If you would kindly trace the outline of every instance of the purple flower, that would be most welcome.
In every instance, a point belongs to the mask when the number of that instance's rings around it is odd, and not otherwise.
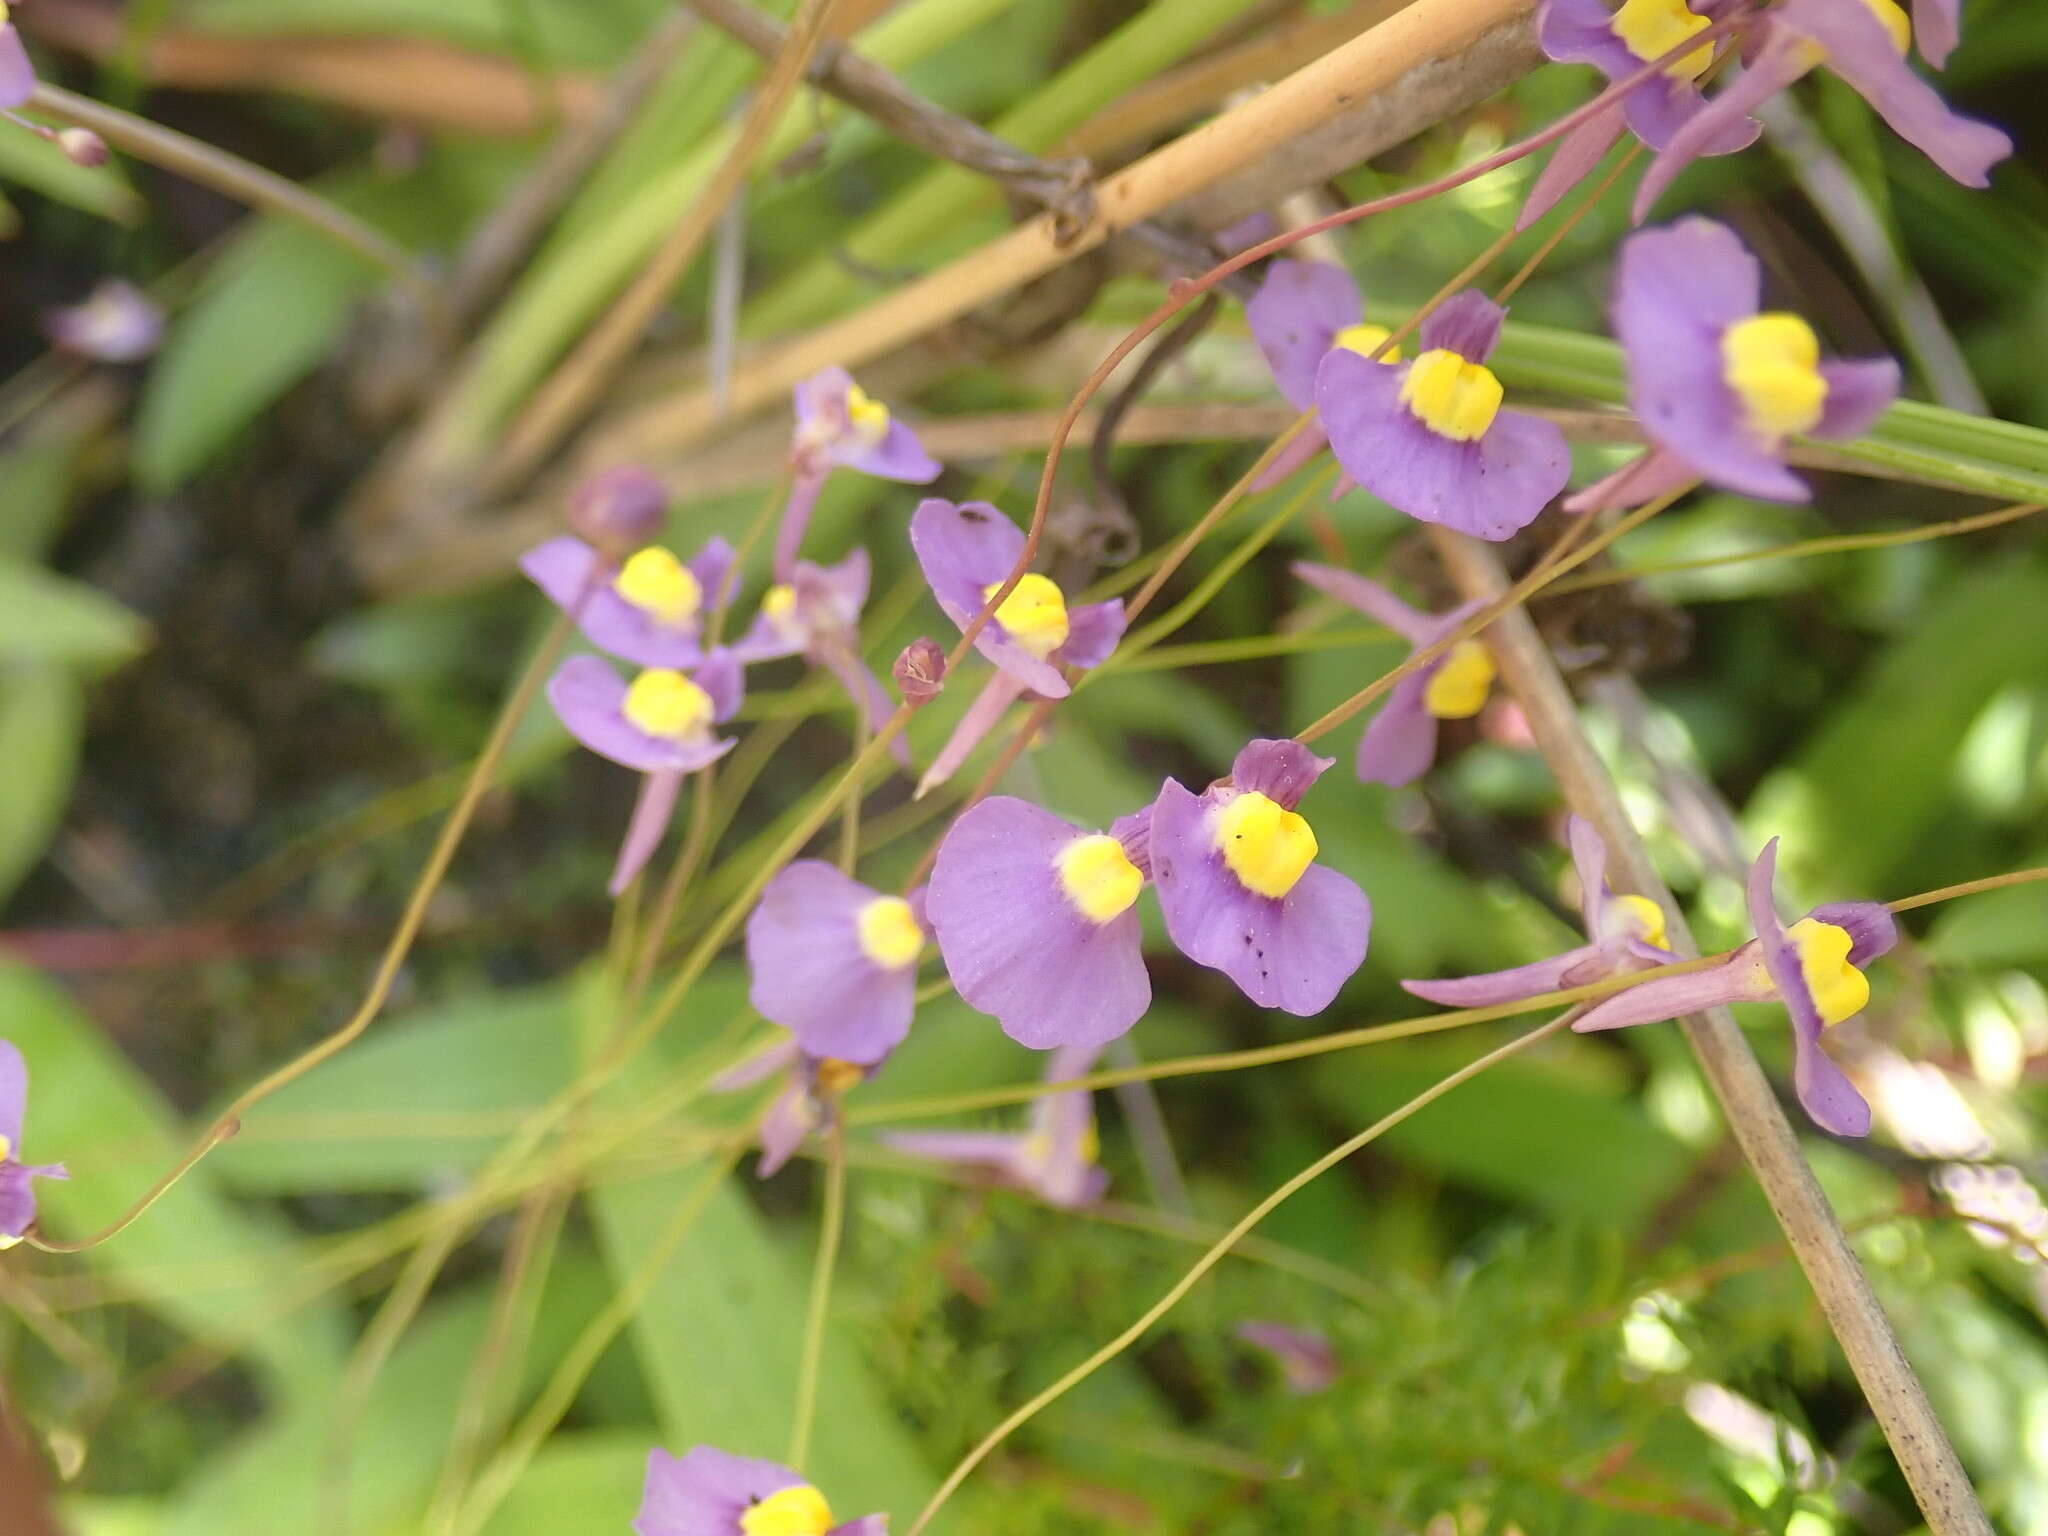
[[[1246,1320],[1234,1330],[1238,1339],[1269,1352],[1280,1366],[1287,1391],[1299,1396],[1316,1395],[1330,1388],[1342,1373],[1342,1366],[1328,1337],[1319,1332],[1264,1320]]]
[[[747,923],[745,945],[751,980],[749,999],[762,1016],[790,1030],[805,1055],[869,1066],[881,1061],[908,1033],[914,1006],[916,969],[926,941],[924,924],[911,901],[874,890],[821,860],[798,860],[771,879]]]
[[[1318,844],[1308,823],[1294,808],[1333,760],[1317,757],[1296,741],[1254,739],[1236,756],[1230,777],[1197,796],[1168,778],[1151,810],[1151,868],[1170,938],[1190,959],[1228,974],[1254,1003],[1308,1016],[1325,1008],[1365,957],[1371,920],[1370,901],[1354,881],[1314,861]]]
[[[1912,24],[1894,0],[1785,0],[1758,19],[1746,48],[1744,73],[1678,129],[1645,175],[1635,198],[1634,215],[1639,222],[1672,180],[1735,122],[1823,62],[1860,94],[1899,135],[1917,147],[1948,175],[1969,187],[1987,186],[1990,168],[2012,153],[2012,140],[1998,128],[1954,113],[1906,61]],[[1935,39],[1922,45],[1943,54],[1954,33],[1952,5],[1916,4],[1916,15],[1935,24]]]
[[[789,580],[768,589],[750,631],[731,646],[736,656],[748,663],[801,654],[811,664],[833,673],[863,713],[870,731],[878,730],[893,712],[893,701],[884,686],[862,659],[858,625],[870,588],[870,560],[865,548],[859,548],[833,567],[797,560]],[[908,764],[908,747],[899,736],[896,745],[898,759]]]
[[[1425,981],[1404,980],[1400,985],[1412,994],[1451,1007],[1484,1007],[1541,995],[1676,961],[1678,957],[1664,946],[1666,922],[1663,910],[1650,897],[1615,893],[1605,880],[1606,852],[1604,842],[1590,824],[1574,814],[1567,823],[1567,837],[1580,885],[1583,920],[1589,942],[1545,960],[1506,970],[1453,980]]]
[[[996,1017],[1007,1035],[1032,1048],[1100,1046],[1130,1030],[1152,999],[1135,902],[1147,878],[1151,819],[1146,811],[1119,820],[1109,833],[1087,831],[1023,800],[998,795],[968,810],[949,829],[938,850],[927,899],[928,916],[956,991],[971,1006]]]
[[[566,518],[569,529],[616,563],[640,548],[656,541],[664,527],[669,499],[666,485],[649,468],[627,463],[597,473],[581,481],[572,492]]]
[[[600,657],[580,654],[563,662],[548,683],[548,697],[565,726],[587,749],[646,775],[609,885],[619,895],[644,866],[670,822],[683,777],[719,759],[735,745],[735,739],[718,737],[712,727],[733,718],[743,698],[743,670],[731,652],[721,646],[689,674],[674,668],[647,668],[629,685]]]
[[[775,1046],[713,1080],[711,1090],[722,1093],[745,1089],[780,1073],[786,1082],[764,1113],[757,1132],[761,1151],[755,1176],[769,1179],[789,1161],[812,1131],[824,1124],[840,1098],[870,1075],[875,1068],[835,1059],[805,1056],[792,1038]]]
[[[922,707],[943,692],[946,670],[946,652],[932,638],[921,636],[903,649],[893,666],[892,673],[904,702],[914,707]]]
[[[1778,839],[1773,838],[1761,852],[1748,878],[1748,910],[1757,938],[1730,952],[1708,970],[1644,980],[1593,1005],[1572,1027],[1584,1032],[1662,1021],[1728,1003],[1778,1001],[1786,1007],[1794,1028],[1796,1093],[1809,1115],[1821,1127],[1841,1136],[1860,1137],[1869,1132],[1871,1116],[1867,1102],[1821,1048],[1823,1030],[1860,1014],[1870,995],[1863,969],[1896,944],[1896,926],[1889,908],[1875,902],[1824,904],[1786,928],[1776,914],[1773,886]]]
[[[658,1448],[650,1453],[642,1504],[633,1528],[639,1536],[886,1536],[886,1516],[875,1514],[842,1524],[837,1523],[822,1493],[789,1469],[771,1461],[738,1456],[701,1444],[678,1458]]]
[[[883,1139],[897,1150],[983,1173],[1002,1185],[1025,1190],[1055,1207],[1069,1208],[1091,1205],[1101,1198],[1108,1184],[1107,1172],[1095,1164],[1098,1148],[1091,1093],[1087,1089],[1045,1094],[1034,1102],[1026,1133],[949,1132],[889,1133]],[[1084,1075],[1093,1064],[1100,1047],[1086,1045],[1061,1047],[1047,1060],[1046,1081],[1056,1082]]]
[[[1047,576],[1026,572],[977,636],[976,648],[997,667],[1031,691],[1047,698],[1062,698],[1071,690],[1061,671],[1062,667],[1093,668],[1107,659],[1124,632],[1122,600],[1070,607],[1059,587]],[[911,521],[911,542],[922,569],[942,609],[964,630],[1015,567],[1026,543],[1026,534],[988,502],[958,504],[931,497],[921,502]]]
[[[100,282],[81,304],[51,310],[44,319],[45,332],[56,347],[81,357],[113,364],[133,363],[151,355],[160,343],[165,326],[161,309],[132,284],[114,278]]]
[[[28,1090],[28,1074],[23,1055],[12,1042],[0,1037],[0,1251],[16,1245],[35,1223],[38,1208],[32,1182],[38,1178],[67,1179],[68,1173],[62,1164],[26,1165],[20,1159]]]
[[[1246,315],[1255,339],[1284,398],[1300,412],[1314,410],[1317,372],[1325,355],[1338,346],[1369,357],[1391,334],[1385,327],[1363,322],[1363,300],[1349,270],[1330,262],[1281,260],[1272,263],[1262,284],[1246,306]],[[1256,491],[1278,483],[1321,451],[1327,440],[1319,424],[1304,429],[1253,486]],[[1401,361],[1398,347],[1376,361],[1388,366]]]
[[[34,92],[37,82],[34,69],[17,29],[8,18],[4,4],[0,4],[0,110],[12,116],[12,110],[26,104]]]
[[[1962,0],[1912,0],[1912,29],[1921,55],[1936,68],[1945,68],[1948,57],[1960,41],[1960,13]]]
[[[1328,351],[1318,369],[1315,397],[1324,429],[1344,470],[1366,490],[1411,516],[1495,541],[1508,538],[1535,518],[1568,481],[1571,459],[1559,428],[1534,416],[1501,409],[1503,388],[1485,363],[1495,349],[1505,311],[1474,289],[1447,300],[1421,327],[1421,355],[1395,366],[1382,366],[1342,346]]]
[[[1797,314],[1761,311],[1761,266],[1733,232],[1714,221],[1696,217],[1631,236],[1622,248],[1612,310],[1613,325],[1627,356],[1634,410],[1657,450],[1680,460],[1695,475],[1742,494],[1784,501],[1809,500],[1809,486],[1783,462],[1784,443],[1793,435],[1848,439],[1862,433],[1891,404],[1899,387],[1899,369],[1889,358],[1821,363],[1814,330]],[[1670,478],[1656,465],[1643,472],[1637,462],[1631,497]]]
[[[926,453],[915,433],[880,402],[867,395],[844,368],[829,367],[799,383],[794,391],[796,425],[791,454],[793,481],[777,540],[773,570],[778,581],[789,581],[817,499],[832,468],[843,467],[897,482],[925,484],[936,478],[943,467]]]
[[[1397,684],[1361,738],[1355,764],[1360,780],[1398,786],[1412,782],[1430,767],[1436,754],[1439,720],[1472,718],[1484,707],[1498,670],[1484,642],[1473,637],[1460,641],[1430,663]],[[1291,568],[1299,579],[1377,620],[1409,641],[1413,652],[1427,648],[1463,625],[1483,604],[1474,601],[1440,616],[1416,611],[1379,584],[1342,568],[1298,561]]]
[[[565,535],[545,542],[522,556],[521,569],[557,606],[574,615],[583,633],[601,650],[644,667],[674,669],[695,667],[703,658],[701,641],[706,613],[730,601],[735,552],[724,539],[714,537],[687,563],[662,546],[650,543],[616,564],[580,538]]]

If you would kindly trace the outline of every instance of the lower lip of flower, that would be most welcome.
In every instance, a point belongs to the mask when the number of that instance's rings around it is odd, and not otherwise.
[[[1277,899],[1287,895],[1317,856],[1318,843],[1308,820],[1256,791],[1240,791],[1216,812],[1212,837],[1227,866],[1244,886],[1259,895]]]
[[[1910,49],[1912,34],[1911,23],[1907,14],[1895,0],[1860,0],[1865,8],[1885,27],[1898,54],[1903,58]]]
[[[1504,389],[1491,370],[1447,349],[1436,348],[1421,353],[1410,366],[1400,388],[1400,400],[1421,423],[1436,435],[1458,442],[1474,441],[1484,435],[1493,423],[1503,399]]]
[[[848,422],[854,436],[869,446],[877,444],[887,435],[891,422],[891,415],[887,406],[871,397],[857,384],[850,384],[848,390],[846,405]]]
[[[643,671],[629,687],[622,708],[626,720],[648,736],[677,742],[706,728],[715,710],[709,695],[691,679],[676,670],[656,668]]]
[[[1769,311],[1734,323],[1721,335],[1722,378],[1740,399],[1752,428],[1772,440],[1809,430],[1821,420],[1828,386],[1819,369],[1819,343],[1812,329],[1800,315]]]
[[[686,625],[697,615],[702,603],[702,587],[695,574],[668,549],[652,545],[635,553],[625,562],[614,581],[614,589],[623,600],[670,627]]]
[[[857,919],[859,939],[863,952],[878,966],[887,970],[900,969],[915,963],[924,947],[924,935],[908,902],[900,897],[883,896],[871,900],[860,909]]]
[[[1106,924],[1131,908],[1143,886],[1143,875],[1126,855],[1120,842],[1113,836],[1098,833],[1084,836],[1068,844],[1058,857],[1057,872],[1064,892],[1084,917],[1098,925]]]
[[[1014,642],[1030,654],[1042,660],[1065,643],[1071,627],[1063,594],[1057,584],[1042,574],[1027,572],[994,611],[993,617]],[[984,603],[998,591],[1002,583],[991,583],[982,590]]]
[[[1786,932],[1799,961],[1802,978],[1825,1026],[1836,1025],[1860,1012],[1869,1003],[1870,989],[1866,976],[1847,960],[1854,943],[1847,929],[1808,917],[1792,925]]]
[[[1477,714],[1485,705],[1498,669],[1483,642],[1467,638],[1451,648],[1425,687],[1424,706],[1431,715],[1444,719],[1465,719]]]
[[[744,1536],[825,1536],[833,1524],[832,1514],[823,1496],[816,1488],[806,1484],[782,1489],[753,1505],[740,1515],[740,1529]]]

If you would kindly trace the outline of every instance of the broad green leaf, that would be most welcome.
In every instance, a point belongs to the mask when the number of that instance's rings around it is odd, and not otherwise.
[[[483,1531],[483,1536],[562,1536],[576,1531],[626,1532],[638,1506],[654,1431],[608,1431],[558,1435],[540,1452]]]
[[[75,470],[86,435],[69,429],[24,439],[0,455],[0,531],[0,559],[35,561],[42,559],[57,535],[74,492]]]
[[[148,629],[144,621],[98,589],[31,565],[0,559],[0,664],[47,663],[97,670],[111,667],[137,654],[147,641]]]
[[[0,799],[0,895],[11,893],[43,854],[61,824],[74,781],[84,725],[84,686],[74,674],[54,666],[29,666],[0,672],[0,760],[9,764],[9,789]]]
[[[282,1224],[244,1213],[222,1198],[212,1171],[203,1162],[123,1232],[74,1261],[94,1266],[118,1293],[131,1294],[185,1332],[253,1356],[268,1384],[284,1401],[317,1402],[332,1385],[339,1359],[341,1308],[327,1299],[286,1309],[297,1276]],[[113,1222],[188,1150],[190,1135],[148,1081],[61,988],[28,967],[0,963],[0,1021],[29,1064],[32,1086],[24,1152],[36,1161],[64,1161],[72,1178],[40,1184],[42,1223],[57,1238],[78,1239]]]

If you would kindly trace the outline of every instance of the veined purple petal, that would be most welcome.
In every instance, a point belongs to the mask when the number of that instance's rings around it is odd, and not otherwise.
[[[1561,138],[1530,190],[1515,225],[1518,232],[1527,230],[1546,215],[1600,163],[1627,129],[1626,105],[1619,101],[1592,115]]]
[[[1628,359],[1633,407],[1646,433],[1703,477],[1731,490],[1768,499],[1806,501],[1812,492],[1748,426],[1740,400],[1725,380],[1721,338],[1729,326],[1758,312],[1761,267],[1732,231],[1710,220],[1690,217],[1673,225],[1634,234],[1623,244],[1613,306],[1613,326]]]
[[[642,1505],[633,1527],[638,1536],[739,1536],[741,1518],[747,1509],[778,1491],[801,1485],[804,1480],[788,1468],[767,1460],[739,1457],[710,1446],[699,1445],[678,1458],[658,1448],[650,1452]]]
[[[1324,773],[1334,765],[1334,759],[1323,758],[1294,739],[1254,739],[1238,752],[1232,764],[1231,782],[1239,789],[1257,791],[1291,812]]]
[[[1632,207],[1632,217],[1639,224],[1675,178],[1699,156],[1720,152],[1716,146],[1727,143],[1762,103],[1806,74],[1814,66],[1803,39],[1777,24],[1775,11],[1754,24],[1743,71],[1676,130],[1641,179]]]
[[[578,626],[592,643],[608,653],[641,666],[685,669],[695,666],[702,657],[698,617],[674,627],[623,598],[612,583],[617,573],[602,564],[596,551],[581,540],[567,535],[549,540],[526,553],[519,562],[523,571],[560,609],[578,613]]]
[[[1215,806],[1208,796],[1197,797],[1169,778],[1154,805],[1152,840],[1154,875],[1170,938],[1192,960],[1226,973],[1255,1003],[1306,1016],[1325,1009],[1365,957],[1371,920],[1371,904],[1356,883],[1326,866],[1310,864],[1284,898],[1263,897],[1243,885],[1215,849],[1210,823]]]
[[[1431,627],[1431,616],[1412,607],[1382,585],[1354,572],[1336,566],[1296,560],[1290,564],[1291,573],[1308,585],[1363,613],[1414,644],[1424,644],[1423,636]]]
[[[959,817],[939,847],[926,904],[954,988],[972,1007],[995,1016],[1007,1035],[1036,1050],[1065,1045],[1099,1045],[1126,1033],[1148,1009],[1152,992],[1142,956],[1142,933],[1134,907],[1100,924],[1085,916],[1065,892],[1056,862],[1069,845],[1088,834],[1051,813],[1013,797],[995,796]]]
[[[1507,311],[1476,288],[1467,288],[1445,300],[1420,326],[1420,339],[1422,350],[1448,349],[1473,363],[1485,363],[1496,348]]]
[[[644,869],[668,829],[685,775],[671,768],[644,775],[608,887],[608,893],[616,899]]]
[[[1889,907],[1881,903],[1859,901],[1823,904],[1814,908],[1808,915],[1815,920],[1844,929],[1851,936],[1852,946],[1847,961],[1860,970],[1895,947],[1898,936],[1896,920]]]
[[[1526,965],[1468,977],[1426,981],[1402,980],[1403,989],[1423,999],[1456,1008],[1486,1007],[1542,995],[1599,978],[1590,976],[1569,980],[1564,979],[1585,962],[1606,960],[1608,952],[1599,945],[1589,944]]]
[[[1076,605],[1068,609],[1069,637],[1048,659],[1062,666],[1071,666],[1086,670],[1099,666],[1111,655],[1125,632],[1124,606],[1121,597],[1100,603]]]
[[[1355,280],[1346,268],[1329,262],[1285,260],[1273,261],[1261,286],[1246,305],[1246,317],[1283,397],[1300,412],[1313,407],[1316,372],[1323,356],[1333,347],[1339,332],[1363,321],[1363,302]]]
[[[747,924],[745,945],[750,974],[750,1002],[766,1018],[790,1030],[805,1055],[871,1065],[883,1059],[908,1033],[914,1007],[916,961],[885,968],[862,946],[860,921],[863,910],[882,895],[821,860],[798,860],[771,879]]]
[[[1894,48],[1887,28],[1867,6],[1834,0],[1788,0],[1774,13],[1785,27],[1802,33],[1827,51],[1826,65],[1850,84],[1902,138],[1913,144],[1948,175],[1966,186],[1987,187],[1991,167],[2012,154],[2012,139],[1992,125],[1957,115]]]
[[[1026,534],[988,502],[959,504],[930,497],[921,502],[911,521],[911,542],[927,580],[943,610],[964,630],[985,605],[984,591],[1008,578],[1024,548]],[[1071,690],[1057,666],[1026,651],[993,616],[977,637],[976,647],[985,657],[1045,698],[1062,698]]]
[[[1635,984],[1591,1006],[1572,1026],[1575,1031],[1585,1033],[1664,1021],[1730,1003],[1768,1000],[1773,994],[1754,947],[1745,945],[1715,966],[1695,972],[1655,977]]]
[[[1839,440],[1860,437],[1884,414],[1900,393],[1901,373],[1898,364],[1890,358],[1823,362],[1819,370],[1828,385],[1821,418],[1811,432],[1813,437]]]
[[[1913,0],[1912,29],[1922,57],[1935,68],[1942,69],[1960,40],[1960,20],[1961,0]]]
[[[548,683],[548,698],[565,726],[585,747],[623,766],[646,772],[669,770],[692,772],[725,755],[736,743],[734,739],[705,736],[678,741],[650,736],[633,725],[622,712],[628,686],[606,662],[590,654],[565,659]]]
[[[1550,422],[1502,409],[1484,436],[1475,441],[1455,441],[1432,432],[1400,402],[1400,390],[1410,364],[1386,368],[1340,348],[1327,356],[1319,374],[1318,403],[1336,457],[1361,486],[1408,515],[1495,541],[1506,539],[1533,520],[1570,480],[1570,455],[1560,430]]]
[[[1115,819],[1108,832],[1118,840],[1128,858],[1149,884],[1152,878],[1150,858],[1152,806],[1148,804],[1136,811]]]
[[[1398,682],[1362,733],[1355,760],[1356,775],[1363,782],[1375,782],[1398,788],[1413,782],[1430,769],[1436,754],[1440,729],[1438,719],[1427,709],[1425,701],[1428,686],[1443,663],[1443,658]]]
[[[17,29],[12,23],[0,24],[0,109],[10,110],[24,106],[32,95],[37,82],[33,67]]]

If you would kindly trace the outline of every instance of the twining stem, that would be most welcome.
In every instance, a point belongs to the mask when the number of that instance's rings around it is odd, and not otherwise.
[[[1544,1025],[1498,1047],[1451,1074],[1306,1166],[1261,1200],[1208,1249],[1167,1291],[1126,1329],[1013,1412],[975,1446],[951,1472],[910,1526],[907,1536],[919,1536],[964,1481],[1012,1433],[1130,1347],[1194,1288],[1228,1253],[1235,1244],[1295,1193],[1422,1109],[1502,1061],[1562,1031],[1575,1015],[1568,1011]]]
[[[2005,888],[2048,880],[2048,866],[2012,872],[1960,883],[1890,902],[1890,909],[1896,913],[1957,898]]]
[[[844,1121],[836,1116],[829,1133],[823,1211],[806,1315],[795,1402],[786,1464],[800,1470],[806,1465],[815,1418],[831,1291],[845,1225],[847,1166]]]
[[[240,1095],[214,1122],[182,1160],[164,1175],[139,1201],[107,1227],[81,1240],[55,1243],[34,1232],[25,1240],[46,1252],[79,1252],[110,1239],[144,1214],[215,1147],[235,1134],[243,1117],[259,1103],[341,1052],[361,1036],[381,1011],[423,925],[430,906],[515,731],[571,631],[573,616],[565,611],[557,617],[501,711],[491,733],[447,819],[358,1009],[338,1030]]]

